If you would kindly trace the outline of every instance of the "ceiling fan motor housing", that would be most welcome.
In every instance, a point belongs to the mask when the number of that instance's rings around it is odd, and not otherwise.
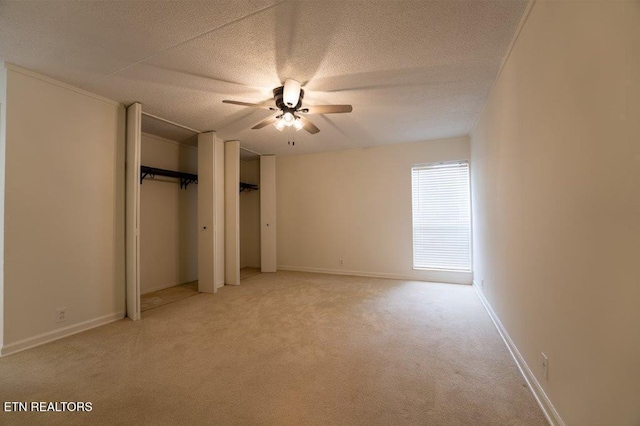
[[[283,96],[284,90],[284,86],[280,86],[280,87],[273,89],[274,100],[277,107],[284,112],[290,112],[292,113],[296,111],[300,108],[302,104],[302,100],[304,96],[304,90],[300,88],[300,93],[297,105],[294,107],[290,107],[284,103]]]

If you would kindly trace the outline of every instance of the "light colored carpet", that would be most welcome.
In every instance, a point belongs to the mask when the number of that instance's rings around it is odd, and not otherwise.
[[[247,267],[245,268],[240,269],[240,280],[244,280],[255,275],[257,275],[261,273],[261,268]]]
[[[141,312],[151,309],[189,297],[193,296],[198,294],[198,281],[191,282],[163,289],[142,295],[140,299],[141,307]]]
[[[135,322],[126,319],[52,343],[0,359],[0,400],[5,401],[92,401],[92,413],[0,413],[0,424],[129,424],[356,425],[547,425],[544,417],[472,287],[466,286],[291,272],[257,275],[237,286],[224,286],[216,295],[200,294],[148,311],[142,320]]]

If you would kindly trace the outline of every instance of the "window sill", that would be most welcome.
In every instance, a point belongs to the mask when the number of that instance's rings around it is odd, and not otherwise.
[[[472,270],[449,269],[428,268],[421,268],[413,267],[412,269],[416,271],[423,271],[444,272],[465,273],[472,273]]]

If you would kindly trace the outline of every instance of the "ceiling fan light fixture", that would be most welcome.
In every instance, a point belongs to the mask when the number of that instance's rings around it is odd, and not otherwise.
[[[288,107],[293,108],[297,105],[299,100],[301,87],[301,83],[295,80],[291,79],[287,79],[284,84],[283,95],[283,101]]]
[[[283,119],[285,125],[289,127],[290,126],[294,124],[295,118],[293,114],[289,112],[285,112],[282,118],[282,121]]]
[[[297,131],[301,130],[304,126],[304,125],[300,119],[301,118],[296,117],[296,119],[293,123],[293,125],[296,131]]]
[[[274,123],[274,126],[277,130],[282,131],[286,125],[283,119],[281,118]]]

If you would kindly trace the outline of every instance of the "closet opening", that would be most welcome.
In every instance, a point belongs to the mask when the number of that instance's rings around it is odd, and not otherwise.
[[[235,285],[262,272],[276,272],[275,156],[261,154],[241,147],[238,140],[222,140],[212,131],[202,132],[144,112],[140,103],[133,103],[127,107],[125,180],[126,184],[125,222],[126,264],[126,298],[127,316],[134,321],[140,319],[142,312],[202,293],[215,294],[222,286]]]
[[[260,236],[261,232],[260,205],[260,154],[240,146],[240,195],[239,199],[240,257],[240,281],[256,276],[261,273],[261,243]]]
[[[198,191],[197,184],[198,162],[198,146],[197,131],[146,113],[142,111],[140,152],[141,178],[139,192],[139,234],[140,312],[144,312],[198,294]]]

